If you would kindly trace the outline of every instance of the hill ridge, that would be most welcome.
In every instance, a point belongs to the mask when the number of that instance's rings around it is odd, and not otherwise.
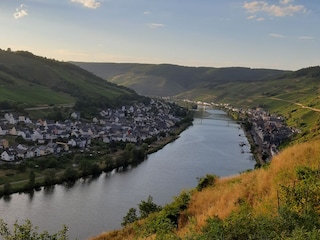
[[[72,104],[85,99],[94,99],[106,105],[115,105],[124,100],[136,99],[140,97],[131,89],[108,82],[93,74],[73,64],[66,62],[62,62],[38,56],[26,51],[16,51],[16,52],[0,50],[0,103],[6,102],[13,105],[19,104],[20,108],[33,107],[45,104]]]
[[[132,88],[133,89],[140,94],[151,96],[174,96],[191,90],[197,88],[209,86],[212,87],[224,83],[242,81],[257,81],[264,80],[268,78],[275,78],[281,76],[288,71],[261,68],[257,69],[245,67],[225,67],[221,68],[207,67],[189,67],[170,64],[148,64],[126,63],[96,63],[74,62],[73,63],[109,81]]]

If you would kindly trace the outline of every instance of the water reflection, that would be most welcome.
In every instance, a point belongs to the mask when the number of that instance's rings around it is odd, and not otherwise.
[[[45,186],[43,192],[44,190],[45,196],[49,196],[53,194],[55,189],[55,185],[50,185],[52,186]]]
[[[27,192],[29,199],[30,203],[33,199],[34,197],[35,190],[31,189],[33,190],[28,191],[28,194]]]
[[[10,202],[11,198],[11,195],[5,195],[2,197],[5,202]]]

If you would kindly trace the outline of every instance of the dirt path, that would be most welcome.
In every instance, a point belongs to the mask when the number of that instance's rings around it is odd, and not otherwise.
[[[27,108],[24,110],[40,110],[47,109],[51,109],[55,107],[63,107],[70,108],[74,106],[74,103],[69,103],[71,104],[62,104],[51,106],[47,105],[35,107]]]
[[[320,109],[309,107],[304,105],[300,103],[295,103],[297,102],[282,99],[274,97],[270,97],[270,99],[281,101],[291,103],[296,105],[302,108],[308,109],[316,112],[320,112]]]

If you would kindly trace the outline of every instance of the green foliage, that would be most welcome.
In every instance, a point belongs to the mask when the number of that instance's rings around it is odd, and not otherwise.
[[[165,237],[169,235],[173,235],[172,231],[176,228],[176,226],[163,212],[161,212],[156,215],[157,214],[150,215],[144,224],[142,228],[139,229],[139,235],[143,237],[147,237],[151,235],[156,233],[157,235],[156,239],[166,239]]]
[[[126,216],[123,217],[123,220],[121,224],[122,226],[126,226],[127,224],[135,222],[137,219],[138,221],[137,210],[134,208],[130,208]]]
[[[48,186],[54,184],[55,182],[55,176],[56,174],[55,170],[51,169],[48,169],[44,171],[44,184]]]
[[[156,233],[156,239],[180,239],[172,231],[177,228],[178,224],[178,220],[181,212],[187,208],[190,198],[190,194],[186,192],[182,192],[180,196],[174,198],[173,202],[164,206],[163,208],[154,204],[150,195],[147,201],[143,201],[138,205],[139,209],[140,217],[138,217],[134,208],[131,208],[127,214],[123,219],[123,225],[134,222],[139,219],[144,218],[144,225],[135,224],[139,236],[146,237]]]
[[[30,188],[33,188],[35,185],[35,174],[32,170],[29,175],[29,183],[28,183]]]
[[[64,172],[63,177],[62,175],[62,179],[63,181],[72,182],[76,181],[78,178],[79,174],[77,170],[71,167],[68,167]]]
[[[142,202],[138,204],[140,216],[140,218],[144,218],[148,216],[150,213],[157,212],[161,210],[161,206],[159,206],[153,202],[153,200],[152,196],[149,195],[147,201],[140,201]]]
[[[5,223],[1,218],[0,220],[0,236],[1,236],[3,240],[68,240],[68,236],[67,234],[68,230],[66,226],[63,226],[63,229],[56,233],[52,234],[50,234],[46,231],[39,233],[37,232],[38,228],[38,227],[32,225],[31,221],[30,220],[26,220],[24,224],[20,224],[16,221],[13,227],[15,228],[11,231],[7,223]]]
[[[173,202],[164,206],[161,211],[158,212],[147,217],[143,226],[140,230],[140,235],[146,237],[156,233],[156,239],[180,239],[172,231],[178,227],[178,220],[181,212],[187,208],[190,198],[189,193],[183,192],[180,196],[175,198]]]
[[[215,185],[214,184],[218,177],[216,175],[212,175],[208,174],[206,176],[198,179],[198,184],[196,188],[199,192],[200,191],[209,186]]]
[[[6,182],[3,187],[3,194],[6,195],[10,194],[12,191],[12,187],[10,183]]]

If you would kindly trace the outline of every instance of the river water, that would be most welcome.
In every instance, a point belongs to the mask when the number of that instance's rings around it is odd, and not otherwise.
[[[98,178],[85,180],[81,179],[72,186],[58,185],[29,194],[14,194],[7,198],[0,198],[0,217],[10,225],[17,220],[20,224],[26,219],[30,219],[33,224],[39,227],[40,231],[47,230],[52,233],[62,229],[63,223],[69,227],[69,238],[81,240],[97,235],[102,232],[120,228],[122,219],[131,207],[137,208],[137,204],[151,196],[154,202],[161,205],[171,202],[174,196],[179,195],[181,191],[196,187],[198,178],[210,174],[215,174],[222,177],[237,174],[242,171],[253,168],[255,163],[252,156],[248,142],[242,129],[221,110],[209,110],[205,119],[195,119],[192,126],[185,130],[176,141],[167,145],[162,149],[148,156],[148,159],[136,167],[123,172],[115,172],[100,175]],[[238,143],[246,143],[241,147]]]

